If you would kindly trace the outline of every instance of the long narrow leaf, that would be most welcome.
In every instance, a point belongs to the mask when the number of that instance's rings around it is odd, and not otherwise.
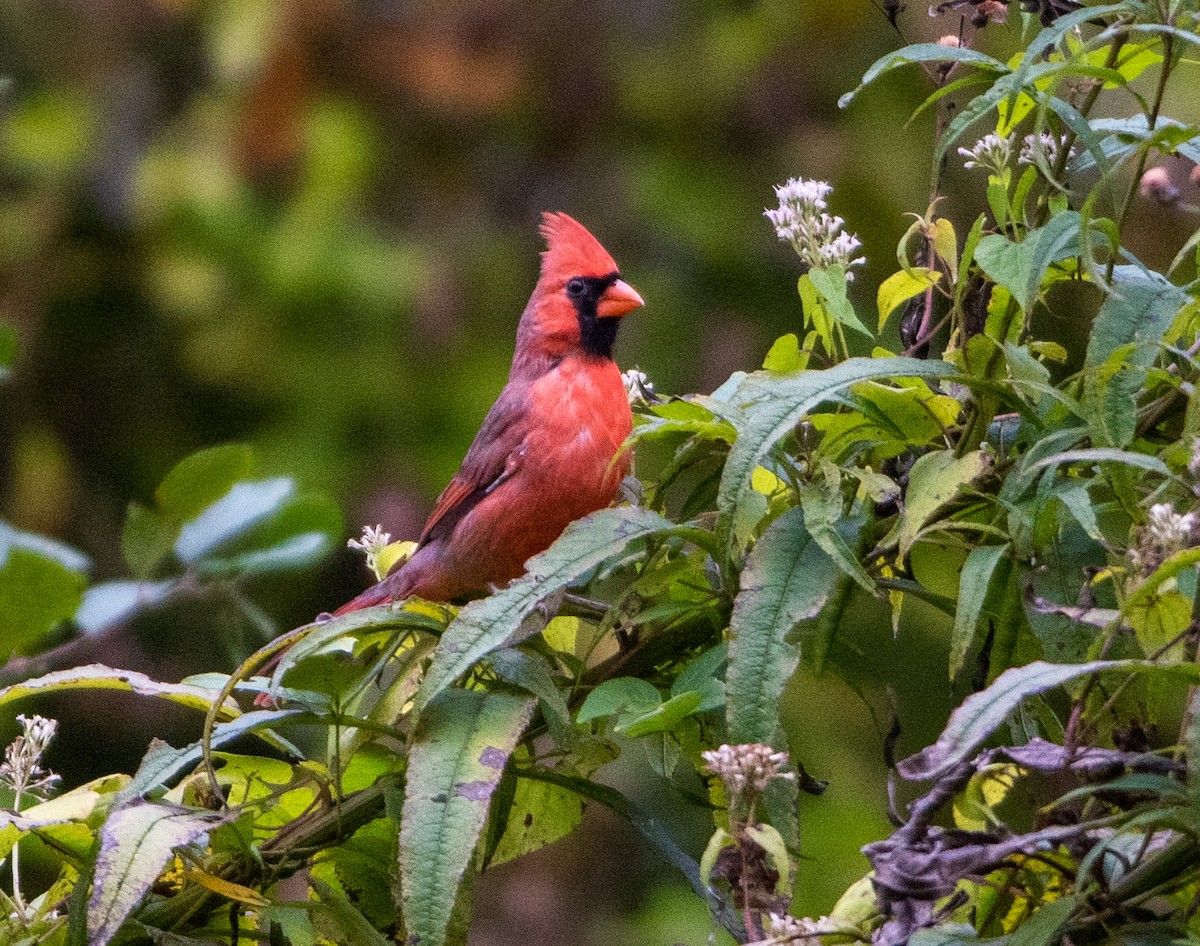
[[[624,555],[630,545],[649,536],[690,531],[687,527],[677,526],[656,513],[640,508],[605,509],[572,524],[551,548],[528,561],[526,575],[499,592],[465,606],[440,639],[430,667],[414,701],[414,711],[418,713],[471,668],[480,659],[496,649],[514,645],[540,631],[541,622],[527,621],[541,602],[610,559]]]
[[[774,744],[779,724],[779,698],[799,659],[799,646],[786,638],[801,620],[815,616],[825,604],[836,586],[839,570],[806,529],[803,511],[796,506],[773,521],[753,549],[741,574],[741,589],[735,601],[731,619],[726,682],[726,704],[729,742]]]
[[[445,945],[459,890],[488,815],[490,801],[507,761],[531,716],[536,700],[502,694],[456,689],[441,694],[421,717],[410,752],[399,838],[399,863],[401,882],[401,906],[410,941],[432,946]]]
[[[852,358],[828,369],[771,379],[752,375],[746,381],[754,380],[755,402],[746,409],[738,434],[725,465],[718,493],[719,514],[717,532],[723,541],[728,541],[737,507],[750,486],[753,473],[772,448],[802,417],[842,391],[864,380],[909,377],[948,377],[957,374],[957,369],[945,362],[900,357],[878,359]]]

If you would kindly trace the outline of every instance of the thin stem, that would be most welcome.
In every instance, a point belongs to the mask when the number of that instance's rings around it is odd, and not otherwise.
[[[1168,79],[1172,69],[1173,35],[1168,33],[1163,40],[1163,61],[1150,111],[1147,117],[1147,130],[1149,135],[1153,135],[1156,127]],[[1122,230],[1137,194],[1149,155],[1150,147],[1139,149],[1138,161],[1130,188],[1118,221],[1118,229]],[[1110,260],[1107,277],[1111,278],[1112,269],[1115,264],[1115,258]]]
[[[19,841],[13,845],[11,852],[11,867],[13,891],[13,899],[22,922],[26,919],[26,907],[21,891]],[[14,785],[14,793],[13,810],[15,814],[19,814],[21,809],[22,797],[25,787],[24,780],[21,783]]]

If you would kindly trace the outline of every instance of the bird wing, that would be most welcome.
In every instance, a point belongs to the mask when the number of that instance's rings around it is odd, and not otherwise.
[[[459,470],[441,493],[418,541],[420,545],[451,534],[459,521],[482,500],[519,469],[525,454],[525,438],[528,431],[528,393],[525,387],[509,384],[492,406],[466,455]]]

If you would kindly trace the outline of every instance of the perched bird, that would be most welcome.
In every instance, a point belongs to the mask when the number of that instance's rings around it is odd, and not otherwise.
[[[539,231],[547,241],[538,282],[520,319],[508,382],[491,408],[457,472],[441,494],[419,538],[416,552],[396,571],[337,610],[336,615],[415,595],[431,600],[450,601],[485,592],[523,574],[525,560],[549,547],[571,521],[611,504],[630,461],[621,448],[633,425],[627,394],[611,352],[622,317],[645,302],[622,278],[611,256],[583,225],[564,213],[544,213]]]

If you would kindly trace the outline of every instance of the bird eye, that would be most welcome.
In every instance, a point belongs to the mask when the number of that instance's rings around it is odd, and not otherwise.
[[[569,280],[566,286],[567,293],[573,297],[578,297],[584,294],[586,287],[585,281],[581,277],[576,277]]]

